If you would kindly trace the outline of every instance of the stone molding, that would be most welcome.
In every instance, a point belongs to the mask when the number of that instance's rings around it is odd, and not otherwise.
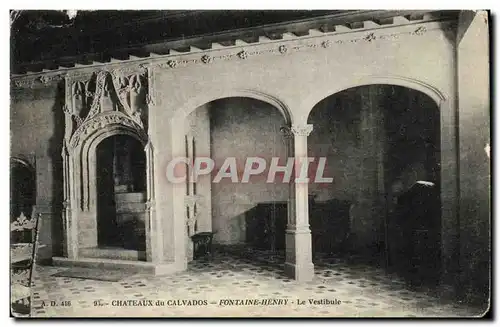
[[[396,41],[403,38],[412,37],[421,37],[433,31],[453,31],[457,28],[454,21],[433,21],[413,22],[408,21],[389,25],[366,24],[364,28],[351,28],[341,25],[335,26],[334,32],[325,32],[316,29],[310,30],[308,35],[300,36],[285,32],[282,39],[272,40],[265,37],[259,37],[259,41],[254,43],[248,43],[238,39],[234,46],[224,46],[218,43],[212,43],[211,48],[204,50],[192,47],[186,52],[179,52],[171,49],[167,55],[159,55],[152,53],[146,58],[139,58],[135,57],[123,60],[112,60],[107,63],[94,63],[87,65],[76,64],[72,68],[60,67],[56,70],[10,76],[14,88],[32,88],[49,84],[63,79],[67,76],[85,76],[100,71],[114,72],[118,75],[148,71],[148,76],[152,75],[150,71],[156,68],[171,70],[194,65],[211,65],[220,62],[235,60],[245,60],[264,55],[275,55],[284,56],[299,52],[314,50],[329,50],[339,46],[346,46],[360,44],[371,44],[386,41]],[[148,102],[154,102],[154,94],[149,93]]]

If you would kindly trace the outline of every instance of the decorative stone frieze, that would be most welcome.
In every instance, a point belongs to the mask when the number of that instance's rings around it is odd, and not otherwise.
[[[201,58],[201,60],[203,63],[208,64],[213,62],[213,58],[211,56],[207,55],[203,55]]]
[[[33,88],[35,84],[35,79],[31,78],[22,78],[24,79],[19,79],[14,81],[14,86],[18,88]]]
[[[372,42],[372,41],[376,40],[376,37],[374,33],[370,33],[364,37],[364,40],[368,42]]]
[[[242,59],[247,59],[248,57],[248,52],[247,52],[244,50],[238,53],[238,57]]]
[[[50,83],[55,83],[59,82],[64,79],[64,74],[51,74],[53,75],[44,74],[42,75],[39,75],[26,77],[22,77],[14,80],[13,86],[17,88],[33,88],[46,86],[52,84]]]
[[[167,60],[167,65],[171,68],[176,68],[178,65],[178,61],[176,60],[169,60],[168,62]]]
[[[203,50],[191,47],[196,50],[181,53],[172,51],[169,55],[145,58],[125,60],[117,63],[84,66],[80,65],[75,68],[58,68],[70,71],[72,79],[77,79],[78,75],[88,75],[94,73],[96,69],[106,71],[115,70],[115,74],[122,75],[131,75],[136,74],[140,71],[145,72],[148,65],[152,65],[166,69],[173,69],[185,67],[194,64],[207,64],[236,59],[246,59],[267,54],[284,54],[310,50],[320,48],[327,49],[336,46],[341,46],[399,40],[404,37],[422,36],[433,30],[439,30],[445,32],[454,31],[457,25],[452,21],[425,21],[420,23],[410,23],[401,25],[387,26],[383,28],[373,28],[373,24],[368,24],[370,28],[342,29],[331,31],[324,31],[316,30],[312,35],[294,36],[286,40],[268,40],[247,45],[244,41],[238,42],[239,46],[218,46],[211,49]],[[35,77],[15,76],[13,78],[15,87],[24,88],[29,88],[38,84],[42,85],[61,79],[64,75],[51,73],[51,75],[42,72],[37,74],[31,74]],[[243,43],[246,49],[241,49]]]
[[[295,40],[279,41],[281,43],[286,42],[288,44],[272,45],[278,42],[251,45],[252,49],[239,50],[233,53],[218,55],[204,55],[199,59],[194,58],[192,59],[181,60],[174,66],[170,65],[158,64],[162,68],[176,68],[185,67],[191,64],[195,64],[199,62],[208,63],[230,60],[234,58],[242,59],[246,59],[266,54],[283,54],[291,52],[298,52],[321,48],[327,49],[335,45],[360,44],[365,43],[373,43],[376,41],[392,41],[400,39],[401,37],[422,36],[429,30],[426,26],[421,25],[412,30],[405,29],[404,31],[399,31],[389,34],[387,30],[370,30],[368,34],[363,34],[363,31],[359,31],[346,33],[327,33],[323,36],[317,37],[303,37],[309,42],[305,42],[298,44],[294,44]],[[443,30],[455,29],[453,25],[446,26]],[[270,43],[273,47],[269,47]],[[189,56],[188,52],[185,56]],[[328,39],[323,39],[328,36]]]
[[[55,82],[58,82],[64,79],[64,76],[61,74],[57,74],[59,75],[43,75],[39,77],[40,82],[44,84],[45,85]]]
[[[326,40],[322,42],[321,45],[324,48],[328,48],[332,46],[330,45],[332,45],[330,40]]]
[[[412,35],[416,35],[420,36],[426,33],[427,31],[426,27],[425,26],[422,26],[418,27],[413,33],[412,31]]]

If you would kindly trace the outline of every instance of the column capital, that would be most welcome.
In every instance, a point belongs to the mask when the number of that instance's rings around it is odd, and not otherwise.
[[[191,207],[195,205],[200,206],[202,206],[203,200],[204,202],[204,198],[202,195],[198,195],[186,195],[184,198],[184,204],[187,206]]]
[[[185,135],[189,137],[187,138],[192,138],[197,139],[199,135],[199,131],[196,124],[190,124],[186,129]]]
[[[150,200],[149,200],[144,203],[144,205],[145,211],[150,212],[148,211],[154,210],[154,208],[155,202]]]
[[[148,137],[147,142],[144,147],[144,151],[148,152],[149,151],[151,150],[154,151],[153,143],[152,142],[151,137]]]
[[[302,124],[300,125],[292,125],[291,130],[292,133],[296,136],[309,136],[313,129],[313,125],[311,124]]]

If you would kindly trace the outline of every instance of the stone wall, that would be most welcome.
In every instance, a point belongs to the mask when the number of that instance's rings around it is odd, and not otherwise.
[[[216,101],[212,103],[210,108],[211,122],[212,157],[216,164],[216,168],[220,168],[227,157],[236,157],[239,178],[241,180],[246,158],[251,157],[259,157],[265,159],[269,165],[272,157],[279,157],[282,164],[286,155],[286,147],[280,129],[285,123],[282,114],[275,108],[261,101],[245,98],[231,98]],[[248,183],[233,183],[228,179],[223,179],[220,183],[212,184],[212,219],[216,242],[226,244],[245,242],[245,212],[254,207],[260,202],[288,200],[288,184],[278,183],[266,183],[268,169],[262,175],[251,176]]]
[[[61,88],[53,84],[46,86],[41,86],[31,89],[13,89],[11,93],[10,125],[11,147],[11,156],[15,157],[24,158],[30,162],[36,171],[36,211],[42,214],[42,222],[39,239],[41,243],[47,245],[39,255],[39,259],[46,259],[51,257],[53,253],[62,253],[62,223],[61,219],[62,201],[62,166],[61,151],[64,126],[59,122],[65,121],[62,110],[62,98]]]
[[[210,104],[201,106],[191,113],[186,119],[186,124],[191,130],[191,134],[193,134],[195,147],[194,152],[194,157],[211,157],[211,140],[210,111]],[[195,232],[208,232],[212,230],[212,190],[211,175],[201,175],[196,183],[196,194],[201,197],[200,207],[198,209],[197,227]]]
[[[491,220],[490,209],[491,202],[490,183],[490,159],[485,150],[486,145],[490,143],[490,102],[489,93],[490,89],[489,73],[489,34],[488,18],[486,12],[480,12],[475,15],[468,15],[462,16],[461,23],[468,30],[457,39],[458,45],[458,116],[460,163],[460,194],[459,199],[460,215],[460,256],[459,261],[461,290],[466,297],[477,297],[484,302],[490,297],[490,282]]]

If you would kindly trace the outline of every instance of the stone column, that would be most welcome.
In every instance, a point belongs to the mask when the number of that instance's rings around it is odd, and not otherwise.
[[[63,142],[63,148],[61,153],[63,161],[63,196],[62,211],[63,219],[62,223],[63,227],[63,256],[72,259],[76,259],[78,255],[78,239],[75,235],[77,236],[73,214],[74,210],[78,210],[78,206],[74,194],[74,185],[72,184],[74,171],[73,170],[73,159],[70,155],[66,139]]]
[[[314,267],[312,261],[312,256],[311,233],[309,226],[308,193],[308,181],[296,180],[300,172],[296,170],[298,164],[306,162],[307,158],[307,136],[311,133],[313,126],[309,124],[303,125],[295,125],[291,128],[294,138],[289,140],[293,143],[293,149],[295,160],[294,168],[296,172],[292,177],[291,184],[294,192],[290,192],[290,206],[294,207],[293,211],[289,212],[289,218],[285,236],[286,244],[285,273],[291,277],[298,281],[309,281],[313,279],[314,275]]]
[[[151,139],[149,139],[145,147],[146,159],[147,195],[145,205],[145,220],[146,242],[146,255],[147,261],[157,263],[161,261],[161,254],[160,249],[162,248],[161,241],[161,222],[156,219],[155,201],[154,168],[154,150]]]
[[[156,119],[155,115],[159,107],[156,101],[156,94],[154,78],[154,70],[151,65],[146,65],[147,75],[147,91],[146,98],[147,110],[142,113],[145,117],[145,126],[148,136],[148,141],[144,148],[146,156],[146,180],[147,184],[146,191],[146,201],[144,205],[145,211],[146,249],[146,260],[157,265],[161,264],[164,260],[164,239],[165,235],[164,231],[163,210],[164,206],[162,198],[157,199],[157,194],[164,195],[164,192],[157,192],[157,188],[161,186],[156,175],[160,173],[158,162],[158,157],[162,157],[163,154],[159,153],[164,147],[162,142],[160,142],[157,136],[155,123]]]
[[[186,251],[187,261],[189,262],[193,260],[194,250],[193,243],[191,238],[196,232],[195,228],[196,226],[196,182],[191,178],[192,174],[194,177],[193,164],[195,159],[194,146],[195,148],[196,126],[193,121],[188,128],[188,131],[185,137],[186,147],[186,155],[190,163],[188,166],[186,182],[187,183],[186,187],[187,191],[185,202],[186,208],[186,226],[187,230]]]
[[[68,143],[74,130],[72,108],[67,105],[73,101],[71,85],[66,76],[65,82],[66,102],[63,108],[64,116],[65,132],[61,153],[63,165],[63,201],[62,205],[63,233],[63,256],[75,260],[78,256],[78,233],[76,217],[79,209],[75,188],[80,184],[75,181],[74,156],[73,149],[68,149]]]

